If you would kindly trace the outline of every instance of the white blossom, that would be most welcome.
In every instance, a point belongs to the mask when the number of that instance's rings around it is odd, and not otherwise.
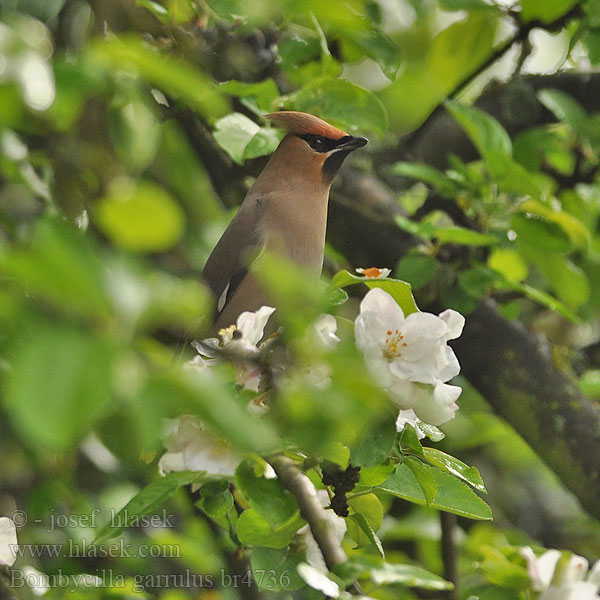
[[[240,314],[235,325],[219,330],[219,338],[208,338],[201,341],[193,341],[192,344],[199,354],[187,363],[187,367],[201,372],[206,368],[222,362],[224,354],[235,360],[236,374],[236,384],[250,391],[259,392],[262,369],[247,359],[259,353],[259,343],[262,339],[266,325],[275,308],[263,305],[257,312],[246,311]]]
[[[403,310],[388,293],[376,287],[367,293],[360,305],[360,313],[355,322],[355,335],[357,347],[362,351],[367,365],[381,386],[389,392],[393,402],[402,410],[412,409],[418,418],[434,425],[439,425],[452,418],[458,407],[456,403],[462,388],[445,384],[459,373],[460,367],[457,358],[447,342],[460,336],[464,325],[464,317],[454,310],[447,310],[437,316],[430,313],[416,312],[405,317]]]
[[[531,582],[532,591],[539,592],[539,600],[599,600],[598,592],[600,587],[600,561],[596,562],[592,569],[588,571],[589,563],[585,558],[577,555],[572,555],[564,562],[562,553],[557,550],[548,550],[538,557],[530,547],[522,547],[519,552],[525,559],[527,563],[527,569]]]
[[[205,471],[210,474],[233,476],[241,458],[230,448],[229,443],[206,428],[199,419],[190,415],[183,415],[169,422],[167,436],[163,443],[167,451],[160,459],[158,465],[161,474],[176,471]]]
[[[17,542],[16,527],[13,521],[7,517],[0,517],[0,566],[4,565],[10,567],[14,564],[17,556]]]
[[[383,279],[387,278],[390,274],[391,270],[387,268],[382,268],[373,267],[369,268],[355,268],[356,272],[362,275],[366,278],[371,279]]]
[[[397,417],[396,422],[396,430],[399,432],[403,431],[404,428],[407,424],[412,426],[415,430],[418,440],[425,438],[425,433],[420,429],[418,424],[419,420],[413,410],[400,410]]]

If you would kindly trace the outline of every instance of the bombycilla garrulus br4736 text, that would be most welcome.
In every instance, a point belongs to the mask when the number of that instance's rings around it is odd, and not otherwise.
[[[353,136],[310,114],[292,111],[281,111],[266,116],[287,132],[264,169],[248,192],[239,210],[225,231],[208,259],[202,274],[217,300],[217,315],[215,325],[216,330],[234,323],[242,311],[253,311],[270,302],[250,268],[250,263],[262,249],[282,255],[318,279],[323,263],[328,201],[332,180],[350,152],[367,144],[367,138]]]

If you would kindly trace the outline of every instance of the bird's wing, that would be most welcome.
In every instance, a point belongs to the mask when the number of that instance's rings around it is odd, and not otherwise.
[[[217,314],[221,313],[248,272],[249,262],[261,247],[263,243],[263,239],[261,231],[264,209],[260,199],[247,198],[225,231],[209,257],[202,273],[202,277],[209,285],[217,301]]]

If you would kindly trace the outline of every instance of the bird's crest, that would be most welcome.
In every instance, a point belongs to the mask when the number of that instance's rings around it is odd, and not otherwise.
[[[333,126],[321,119],[315,116],[306,113],[294,111],[281,111],[265,115],[266,118],[272,121],[279,127],[292,134],[310,134],[319,135],[336,140],[348,135],[347,133]]]

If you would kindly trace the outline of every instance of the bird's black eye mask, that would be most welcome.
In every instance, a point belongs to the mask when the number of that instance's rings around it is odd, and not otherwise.
[[[351,136],[344,136],[336,140],[319,135],[313,134],[297,134],[298,137],[306,141],[311,149],[317,152],[326,153],[336,149],[350,141]]]

